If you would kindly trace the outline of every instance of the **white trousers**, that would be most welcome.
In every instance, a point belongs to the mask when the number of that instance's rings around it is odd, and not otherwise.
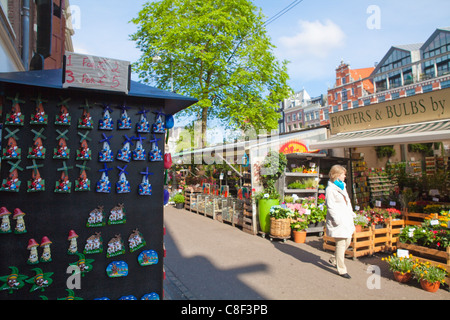
[[[334,238],[336,246],[335,253],[336,254],[329,259],[333,261],[336,263],[337,270],[340,275],[345,274],[347,273],[347,269],[345,265],[345,252],[349,246],[351,242],[351,238]]]

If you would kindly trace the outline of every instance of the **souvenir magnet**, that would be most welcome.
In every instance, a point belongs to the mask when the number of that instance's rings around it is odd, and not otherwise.
[[[90,108],[87,98],[85,101],[86,103],[80,107],[78,107],[83,109],[81,117],[78,121],[78,128],[83,129],[93,129],[93,125],[92,118],[90,114]]]
[[[111,278],[126,277],[128,274],[128,264],[124,261],[113,261],[107,266],[106,271],[107,275]]]
[[[1,223],[0,228],[0,234],[12,233],[11,232],[11,225],[9,216],[11,215],[11,212],[8,211],[6,207],[1,207],[0,210]]]
[[[135,150],[132,151],[133,160],[145,160],[146,158],[146,151],[144,150],[142,140],[143,140],[147,139],[145,137],[141,137],[139,133],[137,138],[136,136],[133,140],[137,140]]]
[[[93,210],[89,213],[89,217],[87,223],[86,222],[86,227],[101,227],[106,225],[105,220],[105,214],[103,208],[103,206],[98,206],[97,208]]]
[[[118,129],[122,130],[123,129],[131,129],[131,122],[130,118],[127,114],[127,109],[129,109],[131,108],[124,105],[123,105],[119,107],[122,111],[120,117],[120,119],[118,119]]]
[[[125,253],[125,246],[120,234],[118,235],[117,235],[108,242],[108,245],[106,257],[108,258],[117,256]]]
[[[24,116],[21,112],[20,105],[19,103],[25,103],[25,101],[19,99],[19,94],[18,92],[14,98],[8,97],[7,98],[7,99],[12,101],[12,105],[11,112],[6,114],[5,125],[23,126],[24,124]]]
[[[43,105],[43,102],[47,102],[48,101],[41,98],[41,94],[39,94],[37,98],[30,100],[36,101],[36,103],[35,114],[32,114],[31,117],[30,124],[33,125],[46,125],[48,122],[48,116],[45,112]]]
[[[133,145],[132,140],[135,138],[133,137],[130,138],[126,135],[123,136],[125,140],[123,143],[123,148],[118,151],[117,158],[119,160],[127,162],[130,162],[131,158],[131,152],[130,145]]]
[[[162,153],[160,149],[158,147],[157,141],[162,139],[160,138],[156,138],[154,134],[154,139],[153,139],[148,142],[151,142],[152,146],[151,150],[149,153],[149,160],[152,161],[163,161]]]
[[[146,294],[140,299],[143,300],[160,300],[160,298],[158,294],[154,292]]]
[[[34,192],[45,191],[45,180],[41,178],[40,173],[38,169],[39,168],[44,166],[43,164],[37,165],[34,159],[33,160],[33,164],[34,165],[25,167],[28,169],[32,169],[32,176],[30,180],[28,182],[28,187],[27,192]]]
[[[165,127],[166,129],[170,129],[174,127],[174,120],[173,115],[168,114],[166,115],[165,116]]]
[[[113,130],[114,125],[111,117],[111,113],[114,111],[109,107],[109,104],[103,104],[103,118],[99,120],[99,130]]]
[[[68,171],[68,170],[74,168],[72,167],[67,167],[65,161],[63,161],[63,167],[57,169],[57,171],[62,171],[61,174],[59,181],[55,182],[55,188],[54,192],[59,193],[70,193],[72,184],[69,180]]]
[[[67,240],[69,241],[69,246],[67,252],[70,256],[71,255],[77,254],[78,250],[77,240],[78,236],[74,230],[70,230],[69,233]]]
[[[104,164],[104,168],[99,170],[102,174],[101,178],[97,183],[96,191],[102,193],[110,193],[111,189],[111,184],[109,180],[108,171],[112,170],[114,168],[108,168],[105,162]]]
[[[19,274],[19,271],[17,267],[13,266],[8,266],[11,270],[11,274],[9,275],[2,276],[0,277],[0,281],[4,282],[4,283],[0,288],[0,290],[8,290],[8,293],[11,294],[15,291],[19,290],[20,289],[25,285],[25,281],[28,277],[29,276]]]
[[[89,131],[86,131],[85,135],[80,132],[78,132],[78,136],[79,134],[81,138],[80,141],[80,147],[77,151],[76,160],[91,160],[91,151],[88,145],[88,141],[91,141],[91,138],[88,137]]]
[[[69,140],[66,135],[68,133],[68,129],[62,132],[57,129],[56,130],[56,131],[59,135],[55,138],[58,142],[58,147],[54,148],[53,159],[69,159],[70,155],[70,150],[67,146],[67,141],[65,140]]]
[[[153,265],[158,263],[158,254],[153,250],[145,250],[141,252],[138,257],[138,261],[139,265],[144,266]]]
[[[152,112],[156,114],[155,118],[155,122],[152,126],[152,132],[155,133],[165,133],[165,126],[162,118],[164,114],[165,113],[159,112]]]
[[[40,262],[50,262],[52,261],[51,254],[50,246],[52,243],[48,237],[46,236],[44,236],[41,241],[40,247],[42,248],[43,246],[43,252],[40,259]]]
[[[86,166],[87,161],[84,161],[83,165],[76,164],[77,167],[80,168],[80,174],[78,178],[75,182],[75,191],[90,191],[90,181],[87,177],[87,175],[86,170],[90,170],[90,168]]]
[[[22,234],[27,233],[27,232],[24,219],[25,214],[21,209],[17,208],[15,208],[13,216],[13,219],[16,220],[16,226],[14,232],[16,234]]]
[[[80,297],[76,297],[74,291],[70,289],[66,289],[67,293],[68,291],[68,296],[64,298],[57,298],[57,300],[71,300],[69,301],[76,300],[82,300],[84,299]]]
[[[169,153],[165,153],[164,156],[164,168],[166,169],[170,169],[172,165],[172,161],[171,154]]]
[[[27,262],[27,264],[33,265],[39,263],[38,256],[37,247],[40,245],[34,240],[36,239],[30,239],[28,243],[27,249],[31,252],[30,253]]]
[[[8,162],[11,166],[8,177],[2,181],[1,191],[16,192],[18,192],[21,184],[21,182],[18,177],[18,170],[23,171],[23,169],[19,165],[21,161],[22,160],[18,160],[16,163],[9,161]]]
[[[60,97],[61,102],[56,105],[60,108],[59,113],[59,114],[55,116],[55,124],[57,125],[70,126],[71,124],[71,117],[68,111],[67,103],[72,99],[68,98],[64,100]]]
[[[140,172],[143,176],[142,181],[139,185],[138,190],[139,195],[144,195],[144,196],[153,194],[152,193],[152,187],[148,179],[148,175],[153,175],[153,173],[151,173],[148,171],[148,167],[146,167],[146,171],[144,172]]]
[[[36,135],[34,137],[33,146],[29,148],[28,154],[27,158],[34,159],[45,159],[45,156],[46,150],[43,146],[43,138],[45,141],[46,137],[42,134],[45,128],[41,128],[40,132],[33,129],[30,130]]]
[[[126,223],[126,213],[124,208],[124,204],[118,204],[118,205],[111,209],[108,221],[108,225],[122,224]]]
[[[6,146],[3,151],[2,158],[6,160],[20,159],[21,157],[21,148],[18,147],[17,142],[20,139],[15,135],[21,130],[17,129],[13,130],[15,131],[11,131],[8,127],[4,127],[4,129],[9,133],[3,138],[7,139],[7,143]]]
[[[92,263],[96,260],[92,259],[86,259],[84,255],[80,253],[76,253],[76,254],[78,257],[79,258],[77,262],[72,263],[68,264],[71,266],[75,266],[77,267],[79,271],[77,272],[81,272],[81,276],[84,277],[86,273],[91,271],[93,268]]]
[[[96,232],[96,233],[88,238],[83,252],[85,254],[89,254],[102,253],[103,251],[103,241],[101,236],[101,232]]]
[[[114,156],[112,151],[110,147],[110,140],[114,137],[112,136],[106,137],[106,136],[103,132],[102,134],[104,139],[100,140],[100,143],[103,143],[103,146],[100,152],[99,153],[99,161],[102,162],[111,162],[114,160]]]
[[[129,296],[123,296],[118,299],[120,300],[137,300],[137,299],[136,297],[132,295],[127,295]]]
[[[146,241],[144,240],[143,235],[137,230],[139,229],[135,229],[131,235],[129,236],[128,240],[130,252],[133,252],[141,248],[146,245]]]
[[[26,280],[24,280],[28,283],[33,284],[33,285],[29,292],[31,292],[35,291],[39,289],[42,292],[44,292],[46,288],[52,284],[54,280],[50,277],[53,275],[53,272],[43,273],[43,271],[39,268],[34,268],[33,271],[35,271],[36,275]]]
[[[139,121],[136,126],[136,131],[139,133],[149,133],[150,131],[150,126],[148,121],[146,115],[149,111],[144,108],[141,108],[141,111],[137,113],[140,114],[140,117]]]
[[[125,170],[127,167],[127,165],[126,165],[122,168],[118,166],[117,167],[120,171],[119,175],[119,179],[116,183],[116,192],[119,193],[128,193],[131,191],[131,187],[129,182],[127,179],[126,174],[128,174],[129,173]]]

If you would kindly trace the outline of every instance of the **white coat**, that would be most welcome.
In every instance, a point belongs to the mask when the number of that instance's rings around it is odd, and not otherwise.
[[[354,221],[355,214],[353,211],[352,205],[345,186],[343,190],[342,190],[332,182],[330,180],[326,189],[326,202],[327,210],[326,223],[327,235],[334,238],[351,238],[355,230]]]

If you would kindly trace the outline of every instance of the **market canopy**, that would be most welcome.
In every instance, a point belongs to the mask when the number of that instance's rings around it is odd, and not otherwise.
[[[371,129],[350,132],[338,133],[326,140],[309,144],[310,148],[319,149],[327,149],[345,147],[349,148],[354,147],[373,146],[399,144],[431,142],[446,140],[450,139],[450,118],[445,120],[425,122]]]
[[[197,102],[197,99],[181,95],[168,91],[163,90],[130,80],[130,84],[128,94],[111,92],[112,91],[106,92],[109,94],[121,94],[127,97],[137,98],[158,99],[165,99],[165,110],[167,114],[173,114]],[[16,72],[0,73],[0,82],[49,88],[65,90],[82,90],[84,89],[63,88],[63,73],[62,69],[54,69],[52,70],[40,70],[21,72]]]

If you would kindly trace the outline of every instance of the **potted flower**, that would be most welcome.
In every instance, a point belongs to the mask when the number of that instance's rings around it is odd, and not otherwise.
[[[178,194],[174,195],[173,200],[177,209],[182,209],[184,207],[185,197],[180,193],[176,193]]]
[[[271,207],[269,212],[270,220],[270,235],[277,237],[282,237],[282,238],[290,236],[291,231],[290,227],[291,223],[291,219],[295,218],[295,213],[289,208],[285,205],[276,205]]]
[[[408,257],[398,257],[395,252],[392,256],[386,258],[382,258],[382,260],[387,262],[391,271],[393,271],[394,276],[395,280],[401,283],[405,283],[409,281],[412,277],[414,269],[415,263],[411,255]]]
[[[308,227],[308,216],[304,214],[300,214],[296,213],[295,218],[291,220],[291,227],[292,231],[293,239],[295,243],[303,243],[305,242],[307,233],[306,230]]]
[[[356,213],[356,217],[354,219],[355,231],[357,232],[361,232],[363,228],[364,228],[368,227],[369,223],[369,219],[365,216],[362,214]]]
[[[429,261],[424,263],[419,263],[414,269],[414,274],[423,289],[429,292],[436,292],[439,288],[441,283],[445,283],[445,277],[447,276],[447,272],[444,268],[439,265],[431,265]]]

